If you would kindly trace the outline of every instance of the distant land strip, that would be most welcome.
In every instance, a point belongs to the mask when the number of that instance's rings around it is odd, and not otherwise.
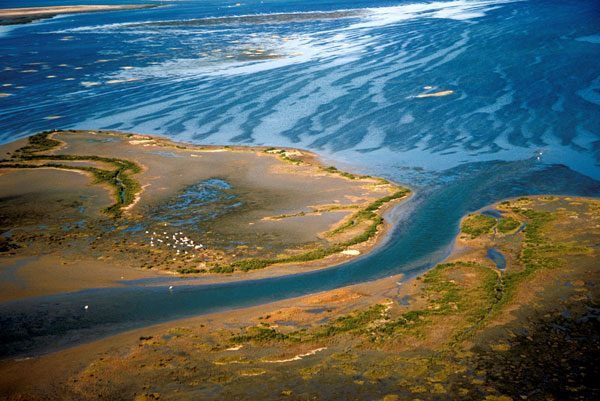
[[[69,14],[93,12],[126,10],[141,9],[157,7],[159,5],[147,4],[140,4],[138,5],[84,5],[62,6],[34,7],[20,8],[0,9],[0,25],[7,25],[24,24],[41,19],[50,18],[62,14]]]

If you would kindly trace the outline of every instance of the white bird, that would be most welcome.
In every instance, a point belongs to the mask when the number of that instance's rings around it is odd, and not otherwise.
[[[84,308],[86,310],[88,310],[89,306],[87,305],[85,305]]]
[[[171,284],[169,287],[169,290],[172,290],[173,288],[173,287]]]

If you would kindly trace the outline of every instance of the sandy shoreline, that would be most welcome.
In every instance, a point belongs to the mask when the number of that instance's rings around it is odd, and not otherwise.
[[[134,346],[140,338],[152,333],[166,331],[174,327],[210,327],[210,331],[217,331],[227,327],[243,326],[249,324],[262,316],[277,310],[295,310],[299,305],[306,304],[318,307],[329,301],[344,307],[337,313],[348,312],[354,309],[385,300],[387,296],[409,295],[416,288],[413,280],[397,285],[402,279],[403,275],[397,275],[367,283],[362,283],[336,290],[321,292],[309,295],[261,305],[177,320],[129,331],[91,342],[32,358],[12,358],[0,360],[0,395],[30,387],[30,377],[36,377],[36,388],[46,388],[62,378],[69,377],[85,366],[101,356]],[[29,371],[27,375],[22,374]]]

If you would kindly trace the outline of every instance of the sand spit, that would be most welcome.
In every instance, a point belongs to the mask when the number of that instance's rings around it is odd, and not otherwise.
[[[423,93],[415,96],[415,98],[422,98],[437,97],[441,97],[450,95],[454,93],[454,91],[452,90],[445,90],[447,91],[442,91],[431,93]]]
[[[156,7],[156,5],[146,4],[141,4],[137,5],[84,5],[62,6],[35,7],[0,9],[0,25],[8,25],[28,23],[39,19],[50,18],[57,15],[108,11],[129,10]]]

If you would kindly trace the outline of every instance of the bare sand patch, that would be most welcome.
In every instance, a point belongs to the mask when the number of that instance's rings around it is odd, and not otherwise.
[[[454,93],[454,91],[452,90],[445,90],[447,91],[442,91],[430,93],[423,93],[415,96],[415,98],[422,98],[437,97],[441,97],[450,95]]]

